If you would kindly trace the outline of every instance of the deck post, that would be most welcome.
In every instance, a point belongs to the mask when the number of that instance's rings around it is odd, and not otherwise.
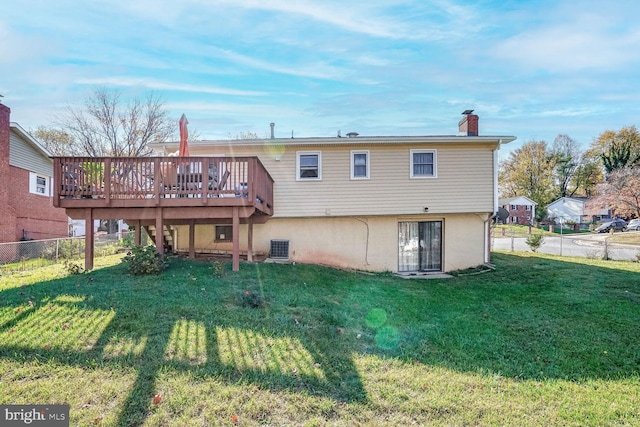
[[[189,258],[194,259],[195,257],[195,220],[191,220],[189,223]]]
[[[162,208],[156,208],[155,241],[156,246],[156,250],[158,254],[164,254],[164,245],[163,240],[164,242],[163,227]]]
[[[135,226],[134,233],[134,245],[139,246],[141,243],[142,228],[141,221],[137,219],[134,223],[134,228]]]
[[[88,207],[85,211],[85,271],[89,271],[93,269],[94,251],[94,240],[93,217],[93,209]]]
[[[239,208],[236,206],[234,206],[232,212],[232,236],[233,242],[232,265],[232,271],[239,271]]]
[[[247,261],[249,262],[253,262],[253,222],[251,217],[247,218],[248,232],[247,253]]]

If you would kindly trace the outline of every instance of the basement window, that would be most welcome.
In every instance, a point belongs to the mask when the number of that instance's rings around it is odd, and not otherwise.
[[[226,225],[216,225],[215,228],[215,242],[228,242],[232,241],[232,226]]]

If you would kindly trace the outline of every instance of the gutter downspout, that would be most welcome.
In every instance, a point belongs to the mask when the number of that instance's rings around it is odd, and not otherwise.
[[[491,219],[497,215],[499,207],[498,174],[498,166],[499,168],[498,155],[499,150],[502,143],[502,139],[498,139],[498,147],[493,150],[493,198],[493,213],[489,216],[485,222],[485,239],[486,237],[484,259],[485,263],[490,263],[491,259],[490,255],[491,253],[491,240],[490,236],[491,230],[490,224]]]

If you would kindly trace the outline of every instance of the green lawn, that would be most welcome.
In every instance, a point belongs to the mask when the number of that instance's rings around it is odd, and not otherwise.
[[[106,258],[92,273],[68,277],[60,266],[0,277],[0,404],[68,403],[71,407],[71,425],[138,426],[268,425],[313,426],[507,425],[530,426],[553,425],[640,425],[640,263],[586,260],[529,253],[493,253],[496,271],[434,280],[406,280],[387,274],[363,274],[307,265],[241,264],[241,272],[233,273],[227,264],[223,278],[213,274],[219,270],[213,263],[174,259],[160,277],[130,277],[116,256]],[[266,306],[256,308],[243,304],[247,291],[263,298]]]
[[[630,231],[622,233],[617,232],[610,236],[608,239],[609,242],[616,243],[632,245],[640,245],[640,232]]]

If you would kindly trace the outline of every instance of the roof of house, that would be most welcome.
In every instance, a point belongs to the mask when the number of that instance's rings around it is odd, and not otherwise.
[[[500,198],[499,201],[499,205],[502,205],[511,204],[511,202],[520,199],[524,199],[529,202],[527,204],[533,205],[537,205],[538,204],[534,201],[530,199],[525,196],[515,196],[517,197],[505,198]]]
[[[589,197],[562,197],[560,198],[555,200],[547,205],[547,207],[551,206],[557,203],[564,201],[574,201],[580,203],[584,203],[590,199]]]
[[[34,138],[16,122],[10,122],[10,129],[17,133],[20,136],[27,142],[32,145],[34,149],[41,152],[45,157],[52,157],[52,154]]]
[[[261,147],[267,144],[300,146],[342,145],[346,146],[357,145],[373,145],[382,144],[386,145],[414,143],[442,143],[446,144],[467,143],[493,143],[506,144],[515,140],[516,136],[480,136],[433,135],[429,136],[368,136],[346,137],[320,137],[259,139],[215,140],[189,141],[190,147],[206,148],[232,145],[237,146],[252,146]],[[169,142],[160,142],[148,144],[153,148],[165,151],[175,151],[179,145],[179,140]]]

